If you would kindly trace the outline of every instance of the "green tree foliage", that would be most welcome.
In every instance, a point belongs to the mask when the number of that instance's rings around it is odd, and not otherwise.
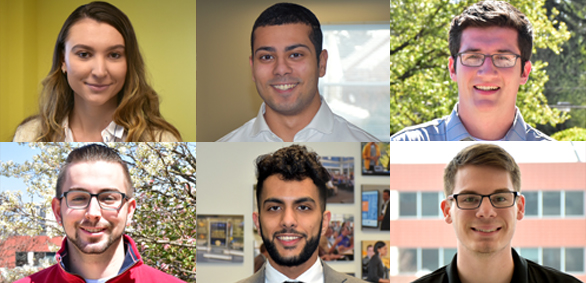
[[[546,69],[549,79],[545,85],[544,93],[548,100],[550,105],[560,102],[568,102],[573,105],[581,105],[586,107],[586,1],[566,0],[545,0],[545,7],[547,11],[547,15],[552,21],[553,26],[557,28],[562,23],[566,25],[568,30],[571,34],[571,38],[562,45],[559,55],[548,49],[537,49],[537,53],[534,55],[537,60],[542,60],[549,63]],[[575,108],[570,111],[571,119],[555,127],[549,126],[543,127],[542,131],[549,132],[553,132],[574,127],[581,127],[586,128],[586,109],[577,109]]]
[[[127,161],[134,186],[137,206],[132,223],[126,229],[126,233],[134,239],[146,264],[166,272],[186,281],[196,282],[196,266],[195,262],[196,250],[196,168],[195,145],[184,143],[108,143],[107,145],[117,149],[124,160]],[[51,214],[51,200],[54,196],[56,180],[59,168],[71,150],[84,144],[58,143],[31,143],[27,146],[40,149],[40,153],[22,164],[16,164],[12,161],[0,161],[0,176],[21,178],[27,188],[25,193],[32,202],[23,201],[23,195],[19,192],[1,192],[0,197],[0,239],[10,235],[35,235],[62,236],[64,232],[51,217],[45,217],[38,212],[43,210]]]
[[[390,28],[391,32],[390,55],[390,86],[391,104],[390,130],[392,134],[405,127],[448,115],[457,101],[457,84],[450,79],[447,64],[449,55],[448,42],[448,33],[451,20],[469,6],[478,1],[474,0],[399,0],[390,2]],[[544,83],[548,80],[544,68],[546,64],[541,61],[535,61],[529,81],[519,89],[517,104],[526,122],[532,125],[548,123],[554,125],[564,121],[569,117],[556,109],[552,109],[547,106],[547,100],[543,93]],[[543,7],[545,0],[514,0],[509,2],[528,16],[534,27],[534,48],[550,49],[557,54],[560,50],[559,46],[571,36],[563,22],[554,27]]]
[[[560,131],[552,135],[552,139],[553,138],[559,141],[586,141],[586,129],[575,127]]]

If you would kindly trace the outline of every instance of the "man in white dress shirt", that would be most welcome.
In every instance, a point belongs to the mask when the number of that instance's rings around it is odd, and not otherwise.
[[[258,212],[253,213],[253,219],[269,255],[263,267],[252,276],[238,283],[278,283],[289,282],[322,283],[359,283],[364,281],[333,270],[319,258],[318,246],[321,238],[326,232],[331,215],[329,211],[325,210],[327,191],[325,183],[329,180],[329,173],[319,162],[319,156],[313,152],[308,152],[304,146],[294,145],[281,149],[272,154],[262,155],[256,160],[257,172],[257,185],[256,196],[258,207]]]
[[[327,50],[322,50],[323,37],[319,21],[311,11],[297,4],[285,3],[278,3],[265,10],[255,22],[251,36],[252,54],[249,59],[252,72],[252,78],[256,85],[257,90],[264,102],[257,116],[217,141],[224,142],[280,142],[284,141],[305,142],[321,142],[354,141],[361,142],[378,141],[376,138],[332,112],[318,90],[318,80],[325,75],[328,56]]]

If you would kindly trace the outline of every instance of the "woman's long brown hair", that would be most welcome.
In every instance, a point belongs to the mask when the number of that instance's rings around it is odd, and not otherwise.
[[[35,140],[40,142],[62,141],[64,137],[64,130],[61,123],[64,119],[73,109],[73,91],[67,81],[66,75],[61,72],[61,67],[64,61],[65,43],[71,26],[84,18],[88,18],[111,25],[124,37],[127,66],[127,71],[124,86],[117,95],[118,106],[113,116],[113,121],[127,130],[127,142],[136,141],[143,142],[160,140],[164,132],[169,132],[181,141],[181,136],[176,128],[164,120],[159,111],[159,97],[155,90],[147,83],[144,62],[139,50],[137,39],[130,21],[124,13],[109,3],[97,1],[78,7],[66,20],[58,36],[55,46],[51,70],[42,83],[43,87],[39,100],[39,113],[37,117],[41,120],[41,135]],[[32,120],[29,118],[24,121]]]

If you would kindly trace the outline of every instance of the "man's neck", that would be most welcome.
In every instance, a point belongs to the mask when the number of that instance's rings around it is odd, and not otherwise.
[[[311,103],[304,109],[300,112],[292,115],[283,115],[266,106],[264,117],[267,124],[273,133],[286,142],[292,142],[296,134],[310,123],[318,111],[321,106],[321,96],[317,93]]]
[[[121,237],[119,243],[113,243],[107,250],[100,254],[87,254],[82,252],[72,243],[68,239],[67,243],[68,253],[68,267],[72,273],[79,275],[85,279],[98,279],[112,277],[117,275],[124,261],[125,254],[124,249],[123,238]]]
[[[268,260],[273,268],[274,268],[279,272],[291,279],[295,279],[308,270],[315,264],[318,259],[318,251],[316,250],[312,256],[305,262],[299,265],[295,266],[283,266],[279,265],[269,256]]]
[[[510,246],[507,247],[500,251],[488,254],[481,254],[467,250],[459,246],[457,256],[457,267],[459,278],[462,283],[510,283],[513,276],[514,270],[514,264]]]
[[[475,138],[485,140],[499,140],[505,137],[506,134],[511,127],[515,118],[516,109],[514,107],[501,111],[481,112],[483,113],[473,112],[473,109],[464,109],[462,108],[458,109],[458,115],[464,126],[470,135]]]

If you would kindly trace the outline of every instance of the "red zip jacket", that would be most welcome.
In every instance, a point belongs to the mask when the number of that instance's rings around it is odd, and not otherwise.
[[[167,282],[178,283],[183,281],[163,272],[153,268],[144,264],[138,252],[134,241],[128,236],[124,234],[124,241],[126,249],[126,255],[122,267],[116,276],[107,281],[109,283],[142,282],[150,283]],[[70,283],[85,283],[85,281],[81,276],[67,272],[62,259],[68,256],[67,252],[66,243],[67,238],[65,237],[61,247],[56,256],[57,264],[15,282],[18,283],[61,283],[65,282]]]

